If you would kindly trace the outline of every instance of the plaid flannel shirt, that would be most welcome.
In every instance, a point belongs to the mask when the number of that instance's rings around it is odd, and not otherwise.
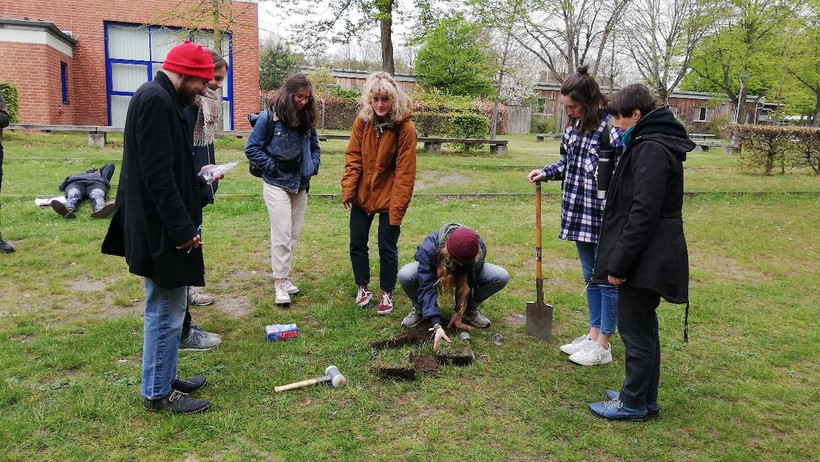
[[[594,177],[599,157],[599,140],[606,127],[607,121],[613,116],[603,113],[603,118],[594,133],[589,137],[581,135],[578,130],[579,122],[574,123],[566,129],[560,145],[561,159],[555,163],[544,167],[545,179],[564,179],[562,205],[560,239],[593,243],[598,243],[603,213],[604,201],[596,198],[597,182]],[[610,132],[610,147],[614,152],[616,165],[623,151],[623,145],[620,139],[620,133],[614,126]]]

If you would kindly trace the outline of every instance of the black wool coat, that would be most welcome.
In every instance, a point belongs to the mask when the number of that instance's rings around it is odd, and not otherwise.
[[[116,210],[102,245],[102,253],[125,257],[130,272],[151,279],[153,283],[168,289],[184,286],[204,286],[204,261],[201,247],[189,252],[175,248],[193,239],[202,221],[199,185],[193,162],[192,145],[182,112],[183,104],[169,78],[160,70],[153,81],[145,83],[137,90],[129,104],[124,131],[124,152],[116,200]]]
[[[597,257],[593,277],[594,283],[607,284],[608,275],[626,279],[625,284],[654,292],[671,303],[688,303],[688,285],[689,279],[688,252],[683,230],[682,214],[683,192],[683,161],[695,145],[688,137],[685,129],[675,118],[669,109],[662,107],[651,112],[639,120],[633,130],[632,139],[619,161],[607,193]]]

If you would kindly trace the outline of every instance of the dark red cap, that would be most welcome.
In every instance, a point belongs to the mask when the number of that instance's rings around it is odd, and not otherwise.
[[[446,242],[446,247],[452,260],[458,264],[464,264],[472,262],[475,258],[479,251],[479,238],[476,232],[466,227],[462,227],[457,229],[451,233]]]

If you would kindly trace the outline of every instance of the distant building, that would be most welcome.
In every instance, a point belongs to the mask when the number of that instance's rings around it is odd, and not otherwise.
[[[726,98],[703,92],[689,92],[677,91],[671,93],[668,98],[670,108],[677,118],[681,120],[691,133],[703,133],[708,132],[708,123],[715,117],[725,117],[728,122],[734,122],[737,110],[735,104]],[[533,115],[552,116],[561,113],[560,92],[561,85],[557,83],[541,83],[536,84],[536,91],[537,101],[533,108]],[[750,95],[747,99],[745,108],[750,116],[748,123],[759,124],[769,124],[774,122],[771,114],[776,109],[777,104],[757,101],[758,97]],[[613,92],[608,87],[600,88],[605,95]]]
[[[163,11],[174,9],[178,12],[203,3],[199,0],[169,1],[157,0],[70,0],[52,1],[20,0],[15,2],[5,1],[0,16],[0,81],[8,81],[18,87],[20,104],[19,122],[30,124],[89,125],[123,126],[127,107],[132,95],[141,84],[153,78],[171,48],[186,38],[214,49],[212,21],[198,23],[196,32],[188,33],[183,28],[193,27]],[[239,24],[223,36],[223,54],[230,66],[223,92],[224,129],[250,129],[245,114],[258,111],[258,6],[255,0],[232,0],[218,5]]]

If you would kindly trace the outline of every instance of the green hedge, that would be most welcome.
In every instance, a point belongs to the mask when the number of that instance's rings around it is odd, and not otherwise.
[[[0,82],[0,94],[3,98],[7,107],[10,117],[11,123],[18,123],[19,105],[19,92],[15,85],[8,82]]]
[[[779,167],[780,173],[785,175],[787,167],[810,167],[816,174],[820,174],[820,128],[814,127],[787,127],[752,125],[731,125],[727,130],[729,137],[734,138],[741,151],[739,162],[741,167],[749,169],[763,169],[765,175],[771,175],[776,167]]]

